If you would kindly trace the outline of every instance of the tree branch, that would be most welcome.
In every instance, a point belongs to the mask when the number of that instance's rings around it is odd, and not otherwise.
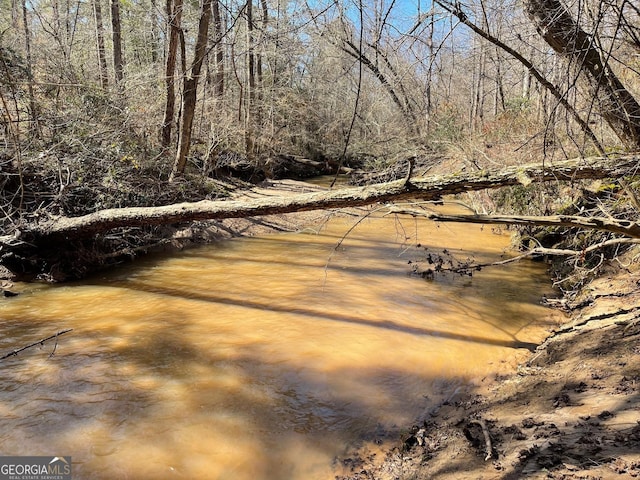
[[[487,267],[503,266],[512,263],[531,257],[553,256],[577,257],[582,260],[586,255],[605,247],[624,244],[640,244],[640,239],[624,238],[617,238],[594,244],[582,250],[560,249],[555,248],[537,247],[530,249],[519,255],[494,262],[480,263],[459,262],[459,264],[448,267],[438,266],[434,269],[430,268],[425,271],[421,271],[417,266],[421,261],[414,262],[414,272],[426,276],[434,274],[434,270],[438,273],[449,272],[459,274],[466,274],[470,275],[472,271],[478,271]],[[566,278],[560,281],[565,281]],[[601,255],[601,262],[603,258]]]
[[[390,213],[398,213],[427,218],[434,221],[481,224],[501,224],[562,227],[573,227],[606,231],[623,235],[640,240],[640,223],[626,220],[598,217],[585,217],[565,215],[541,216],[523,216],[487,215],[443,214],[414,209],[398,208],[392,208]]]
[[[54,348],[54,353],[57,345],[57,339],[59,336],[69,332],[74,329],[66,329],[60,331],[55,334],[26,346],[15,350],[1,357],[0,356],[0,361],[13,356],[17,356],[17,354],[25,350],[33,347],[39,345],[44,345],[44,342],[56,338],[56,344]]]

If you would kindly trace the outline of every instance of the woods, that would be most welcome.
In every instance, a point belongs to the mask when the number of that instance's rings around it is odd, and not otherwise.
[[[425,198],[464,192],[475,202],[472,192],[517,183],[528,185],[525,165],[543,164],[546,173],[531,178],[534,183],[561,174],[566,160],[598,154],[605,167],[589,172],[575,162],[571,178],[623,178],[619,186],[633,212],[636,208],[635,157],[619,157],[612,154],[633,153],[640,147],[639,12],[631,3],[582,0],[573,6],[558,0],[528,0],[523,5],[493,0],[399,4],[382,0],[349,4],[329,2],[203,0],[198,5],[175,0],[64,2],[57,0],[15,2],[3,0],[0,18],[0,93],[4,148],[1,152],[4,254],[52,236],[83,238],[123,227],[148,227],[176,222],[354,205],[418,196]],[[302,177],[301,169],[276,168],[284,157],[312,167],[306,175],[343,171],[378,174],[377,186],[328,193],[322,198],[281,199],[269,205],[222,203],[229,174],[255,183],[266,178]],[[403,170],[408,159],[418,159],[422,166],[407,182],[385,183],[385,170]],[[558,207],[550,199],[530,204],[536,216]],[[488,197],[479,206],[482,211],[505,208]],[[454,178],[430,176],[453,171],[464,172],[458,187]],[[501,178],[495,185],[482,180],[487,171]]]
[[[25,2],[20,16],[14,1],[4,0],[0,26],[2,32],[4,121],[25,132],[43,124],[41,147],[54,145],[61,132],[92,123],[86,115],[105,115],[104,107],[115,106],[131,128],[119,133],[133,141],[129,149],[141,148],[175,158],[175,165],[168,161],[166,176],[180,174],[187,162],[191,135],[200,149],[192,154],[210,164],[227,151],[241,152],[257,163],[275,153],[297,154],[316,160],[346,156],[385,162],[435,150],[452,151],[463,138],[471,144],[467,156],[482,157],[478,143],[503,143],[505,125],[515,125],[513,142],[521,142],[517,157],[539,155],[566,158],[590,152],[594,144],[634,150],[638,145],[638,93],[637,89],[638,13],[629,2],[585,1],[571,9],[559,0],[530,0],[524,6],[487,0],[465,5],[448,1],[403,6],[379,0],[352,5],[275,1],[249,2],[202,1],[199,7],[174,0],[160,6],[153,1],[128,2]],[[96,135],[108,126],[93,116]]]

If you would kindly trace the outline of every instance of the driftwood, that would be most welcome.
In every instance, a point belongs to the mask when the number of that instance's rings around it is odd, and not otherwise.
[[[563,161],[552,164],[536,164],[506,168],[494,171],[466,172],[445,175],[405,179],[369,186],[299,194],[287,197],[270,197],[245,201],[204,201],[155,207],[109,209],[78,217],[59,217],[27,226],[12,236],[0,236],[0,244],[9,249],[17,244],[26,243],[36,246],[53,241],[92,236],[116,228],[169,224],[197,220],[247,217],[323,209],[349,207],[414,198],[426,200],[435,200],[450,194],[546,181],[569,181],[582,179],[615,178],[633,175],[640,161],[640,156],[631,155],[617,158],[601,157]]]
[[[484,461],[497,458],[492,443],[491,437],[487,423],[483,418],[472,418],[467,422],[463,429],[463,432],[465,436],[472,444],[476,448],[480,449],[483,442],[484,444],[485,456]],[[482,441],[479,436],[478,428],[472,426],[477,425],[481,431],[482,435]]]

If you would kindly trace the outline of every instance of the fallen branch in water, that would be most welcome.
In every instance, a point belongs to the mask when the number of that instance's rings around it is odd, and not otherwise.
[[[486,267],[502,266],[522,260],[529,257],[560,256],[571,257],[575,257],[576,266],[585,259],[586,255],[604,248],[617,245],[640,244],[640,238],[616,238],[597,243],[580,250],[539,247],[532,248],[520,254],[506,259],[493,262],[481,263],[476,263],[471,259],[467,258],[465,261],[457,260],[449,251],[445,249],[442,254],[429,254],[425,260],[410,261],[409,263],[413,264],[413,272],[425,278],[432,279],[436,273],[443,273],[447,272],[452,273],[471,276],[473,271],[479,271]],[[421,268],[421,264],[425,262],[432,266],[423,270]],[[605,257],[601,254],[600,262],[593,270],[600,266]],[[444,263],[449,263],[451,266],[445,268]]]
[[[0,357],[0,360],[3,360],[12,356],[17,356],[17,354],[27,349],[31,348],[35,346],[40,345],[44,346],[44,342],[56,338],[56,343],[52,352],[50,356],[52,356],[55,351],[57,347],[57,339],[59,336],[69,332],[74,329],[65,329],[67,330],[62,330],[53,335],[16,350],[4,355],[5,356]]]
[[[587,254],[609,246],[624,244],[640,244],[640,239],[632,238],[620,238],[618,239],[613,239],[591,245],[582,250],[561,249],[540,247],[536,247],[527,251],[520,255],[500,261],[482,264],[473,265],[473,268],[478,267],[499,266],[518,261],[531,256],[577,256],[581,257]]]
[[[423,217],[434,221],[483,224],[497,224],[528,225],[562,227],[574,227],[607,231],[628,236],[640,240],[640,223],[633,221],[599,217],[585,217],[564,215],[544,216],[521,216],[487,215],[443,214],[416,209],[391,207],[389,213],[406,214],[416,217]]]

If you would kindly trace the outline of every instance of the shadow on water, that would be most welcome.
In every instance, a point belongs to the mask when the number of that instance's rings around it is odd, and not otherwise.
[[[75,330],[59,339],[54,356],[51,340],[41,349],[32,349],[1,362],[0,399],[0,453],[30,455],[72,455],[78,478],[193,478],[269,480],[331,478],[330,461],[348,445],[383,427],[395,435],[439,401],[449,397],[468,377],[456,362],[478,363],[477,349],[487,347],[480,358],[494,358],[498,349],[533,349],[536,343],[518,340],[514,334],[533,321],[522,314],[522,305],[530,302],[537,288],[523,280],[525,295],[514,286],[514,278],[484,272],[476,279],[450,279],[428,283],[406,276],[406,263],[392,242],[371,244],[351,243],[332,260],[334,268],[325,282],[324,267],[336,237],[325,243],[288,236],[284,239],[252,240],[258,255],[244,251],[246,242],[218,244],[167,259],[155,258],[99,280],[23,294],[0,308],[0,350],[10,350],[69,327]],[[453,308],[459,313],[457,326],[449,313]],[[390,288],[402,280],[402,289]]]
[[[466,342],[471,342],[511,348],[523,348],[534,351],[538,344],[529,342],[521,342],[511,335],[513,340],[503,340],[487,337],[476,336],[472,334],[457,334],[445,331],[407,325],[388,320],[369,320],[365,318],[344,314],[330,314],[320,311],[307,309],[301,306],[293,307],[281,307],[276,305],[244,299],[240,300],[221,296],[200,294],[195,292],[190,292],[185,295],[183,291],[171,289],[166,287],[146,286],[139,283],[128,288],[156,294],[219,304],[232,305],[264,311],[290,313],[325,320],[355,324],[375,328],[392,330],[413,335],[420,335],[433,336]],[[501,330],[508,334],[507,330]],[[436,311],[431,314],[437,315]]]
[[[118,346],[103,345],[100,352],[92,351],[81,338],[60,340],[56,355],[48,359],[50,344],[42,351],[26,352],[2,364],[3,375],[0,388],[0,427],[5,433],[0,441],[2,455],[35,455],[72,454],[77,478],[249,478],[259,479],[325,478],[328,471],[315,464],[337,455],[336,442],[353,441],[354,435],[342,435],[343,428],[354,428],[352,418],[365,418],[359,432],[375,430],[380,413],[379,400],[386,404],[386,410],[404,420],[407,405],[415,408],[414,390],[403,390],[410,382],[425,385],[425,393],[435,380],[428,375],[413,375],[400,370],[357,369],[349,374],[361,377],[362,385],[375,384],[377,401],[370,403],[342,388],[339,381],[347,372],[339,370],[325,376],[316,375],[304,364],[279,364],[277,378],[270,373],[269,359],[247,345],[232,359],[193,346],[192,341],[178,329],[167,325],[165,329],[147,333],[137,341]],[[192,374],[203,370],[215,377],[224,377],[227,369],[246,383],[220,394],[224,382],[193,381]],[[406,381],[383,388],[380,379],[404,376]],[[57,323],[54,319],[38,324],[45,332]],[[307,455],[309,460],[297,465],[295,455]],[[318,477],[311,471],[303,472],[299,468],[318,469]],[[452,384],[463,380],[452,378],[447,380]],[[250,442],[244,438],[244,432],[250,432]],[[229,455],[241,455],[229,463]]]

